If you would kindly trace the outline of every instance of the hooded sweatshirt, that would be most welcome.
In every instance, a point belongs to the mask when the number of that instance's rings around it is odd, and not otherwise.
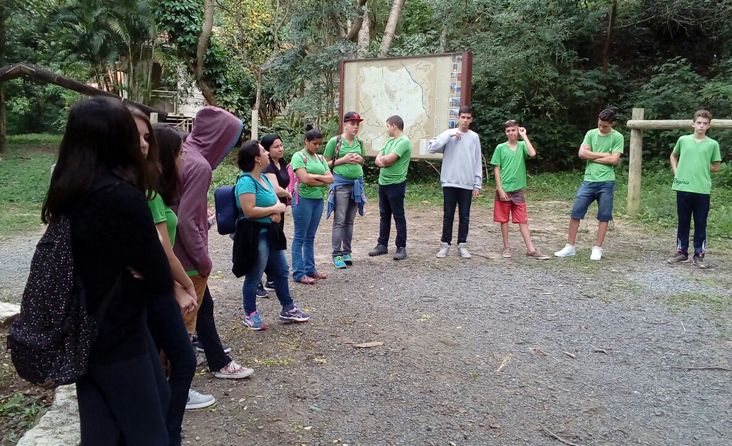
[[[189,275],[199,275],[208,276],[212,269],[212,263],[208,253],[208,193],[212,180],[212,170],[216,168],[239,140],[243,127],[242,121],[232,114],[222,109],[207,105],[197,113],[192,130],[182,146],[182,157],[178,172],[180,198],[175,209],[179,219],[179,223],[174,250],[176,255]]]
[[[482,154],[479,136],[471,130],[461,134],[460,140],[452,136],[460,130],[456,129],[449,129],[429,141],[428,149],[430,153],[443,153],[443,158],[441,172],[441,186],[473,190],[482,188]]]

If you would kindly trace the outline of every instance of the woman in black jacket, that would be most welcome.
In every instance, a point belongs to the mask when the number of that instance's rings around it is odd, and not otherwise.
[[[169,440],[165,422],[169,393],[148,329],[145,310],[149,300],[168,297],[172,292],[173,280],[148,207],[145,191],[153,190],[140,148],[138,132],[133,117],[120,101],[97,97],[77,103],[71,110],[48,192],[43,206],[42,219],[46,224],[63,215],[70,217],[75,268],[86,288],[88,312],[95,314],[104,297],[110,300],[106,311],[99,316],[98,335],[92,347],[87,372],[77,383],[82,445],[167,445]]]

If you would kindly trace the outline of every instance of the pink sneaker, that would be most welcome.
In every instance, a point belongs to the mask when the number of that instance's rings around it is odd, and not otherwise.
[[[254,373],[254,370],[240,365],[233,360],[229,364],[213,374],[216,378],[227,379],[241,379],[246,378],[250,376]]]

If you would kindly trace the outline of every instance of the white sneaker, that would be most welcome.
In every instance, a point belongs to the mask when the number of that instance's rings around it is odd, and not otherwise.
[[[598,246],[593,246],[592,249],[590,260],[597,261],[601,260],[603,253],[603,248]]]
[[[253,369],[242,366],[232,360],[229,364],[213,374],[216,378],[227,379],[241,379],[246,378],[250,376],[254,373]]]
[[[554,253],[554,256],[559,257],[567,257],[576,255],[576,249],[574,245],[566,244],[565,247],[558,251]]]
[[[462,243],[458,244],[458,253],[461,258],[470,258],[472,257],[466,247],[466,243]]]
[[[188,410],[195,409],[199,409],[208,407],[216,403],[216,399],[212,395],[208,394],[202,394],[198,392],[193,389],[189,389],[188,398],[185,409]]]
[[[450,244],[445,242],[442,242],[439,250],[437,254],[436,255],[437,258],[444,258],[449,254],[450,248]]]

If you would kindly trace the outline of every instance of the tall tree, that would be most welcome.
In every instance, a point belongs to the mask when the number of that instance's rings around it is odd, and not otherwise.
[[[212,105],[216,104],[213,91],[204,78],[204,58],[209,47],[209,41],[213,27],[214,7],[214,0],[204,0],[204,19],[196,50],[196,63],[194,72],[197,84],[208,104]]]
[[[392,6],[386,26],[380,49],[379,56],[383,57],[387,56],[393,40],[402,10],[406,0],[393,0]]]
[[[0,0],[0,66],[4,66],[6,62],[6,21],[8,14],[9,7],[8,3],[12,0]],[[0,82],[0,153],[3,153],[5,149],[6,139],[6,114],[5,93],[4,82]]]

